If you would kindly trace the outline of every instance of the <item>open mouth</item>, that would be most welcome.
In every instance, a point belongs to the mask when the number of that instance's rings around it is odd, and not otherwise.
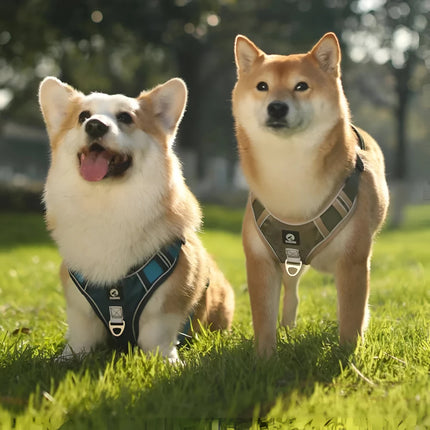
[[[113,151],[105,148],[98,143],[94,143],[78,154],[80,175],[86,180],[94,182],[99,181],[108,177],[117,177],[123,175],[132,164],[132,160],[131,156]]]

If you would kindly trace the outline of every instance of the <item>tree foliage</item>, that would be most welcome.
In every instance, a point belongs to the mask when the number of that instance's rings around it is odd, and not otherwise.
[[[395,95],[394,102],[392,106],[396,120],[397,152],[394,174],[396,179],[404,180],[408,175],[407,144],[407,116],[411,99],[415,91],[422,86],[423,75],[417,80],[416,72],[418,67],[430,69],[430,33],[426,31],[430,12],[430,3],[422,0],[414,0],[406,2],[401,0],[388,0],[386,1],[376,1],[367,7],[359,2],[354,6],[355,16],[351,20],[351,27],[344,31],[345,37],[351,48],[352,57],[358,62],[370,60],[381,65],[385,65],[394,79],[393,91]]]
[[[21,122],[41,124],[36,102],[37,87],[40,79],[49,74],[55,75],[85,92],[91,91],[120,92],[132,96],[175,75],[183,77],[189,88],[190,95],[187,113],[181,128],[180,144],[198,153],[200,172],[204,171],[206,154],[221,153],[233,159],[235,154],[229,99],[235,78],[233,43],[236,33],[246,34],[266,51],[286,54],[308,50],[326,31],[335,31],[354,62],[374,61],[394,77],[393,93],[397,99],[393,106],[398,122],[398,151],[396,176],[406,177],[406,149],[407,134],[406,121],[411,95],[420,87],[412,84],[417,67],[430,68],[429,2],[425,0],[369,0],[268,0],[264,2],[256,0],[88,0],[63,1],[59,0],[5,0],[0,3],[0,96],[11,101],[2,110],[2,122],[12,118]]]

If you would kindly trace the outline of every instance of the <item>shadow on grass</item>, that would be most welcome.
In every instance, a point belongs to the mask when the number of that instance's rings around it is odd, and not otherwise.
[[[13,247],[29,245],[50,245],[54,246],[53,240],[50,237],[45,225],[43,213],[22,213],[4,212],[0,214],[0,224],[2,227],[0,230],[0,249],[9,249]]]
[[[234,209],[221,206],[211,205],[205,205],[202,207],[203,211],[203,230],[221,230],[236,234],[240,234],[242,227],[242,222],[244,209]]]
[[[13,247],[29,245],[55,245],[48,232],[45,225],[43,212],[0,212],[0,224],[2,227],[0,230],[0,249],[9,249]],[[235,209],[230,209],[220,206],[208,205],[203,207],[204,213],[204,229],[213,230],[222,230],[234,233],[240,234],[243,214],[243,210]]]
[[[75,375],[77,381],[85,374],[94,380],[99,377],[101,372],[115,359],[115,353],[106,349],[97,351],[89,355],[82,360],[74,359],[67,361],[60,361],[58,358],[64,346],[63,343],[55,345],[48,349],[42,349],[23,344],[19,339],[15,344],[10,345],[7,350],[3,347],[2,356],[2,364],[0,368],[0,406],[15,415],[20,414],[30,406],[40,410],[43,399],[49,400],[60,384],[70,373]]]
[[[40,393],[44,391],[49,392],[52,378],[59,381],[63,379],[65,372],[61,369],[54,365],[54,360],[50,357],[48,352],[25,345],[18,341],[7,348],[1,345],[3,349],[2,353],[3,357],[0,369],[0,403],[2,407],[9,410],[14,413],[18,413],[27,408],[30,396],[36,392]]]
[[[241,343],[234,346],[225,346],[219,351],[212,350],[204,357],[188,361],[184,366],[172,367],[169,372],[155,377],[152,386],[138,393],[125,391],[117,398],[104,398],[90,410],[69,410],[69,421],[63,425],[62,429],[86,428],[104,428],[108,429],[129,428],[149,429],[162,428],[210,428],[213,423],[220,428],[226,428],[232,425],[236,428],[249,428],[254,420],[265,416],[281,396],[287,406],[294,392],[302,396],[311,396],[317,383],[328,384],[340,374],[342,365],[348,361],[349,355],[338,346],[336,330],[323,334],[312,333],[297,337],[286,334],[280,341],[278,352],[274,357],[266,361],[256,360],[252,342],[246,339]]]

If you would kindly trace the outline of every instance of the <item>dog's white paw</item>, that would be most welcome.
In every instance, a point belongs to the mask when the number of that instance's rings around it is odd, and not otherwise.
[[[179,357],[178,352],[176,347],[173,347],[165,356],[165,357],[169,362],[170,364],[178,366],[183,365],[184,365],[184,363]]]
[[[87,355],[87,351],[83,349],[77,352],[68,344],[67,343],[62,352],[55,360],[57,362],[67,362],[73,360],[81,360]]]

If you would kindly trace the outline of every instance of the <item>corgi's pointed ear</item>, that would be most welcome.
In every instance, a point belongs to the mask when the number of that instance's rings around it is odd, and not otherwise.
[[[310,53],[314,56],[321,68],[323,70],[336,76],[340,76],[340,67],[341,53],[339,43],[337,38],[334,33],[326,33],[313,48]]]
[[[246,37],[242,35],[237,35],[235,41],[234,52],[235,50],[235,59],[238,73],[247,72],[250,70],[258,58],[264,55],[264,52],[257,47],[253,42]]]
[[[70,86],[53,77],[46,77],[41,83],[39,89],[39,104],[46,124],[48,135],[51,138],[59,131],[66,117],[72,97],[79,93]]]
[[[179,78],[174,78],[156,87],[148,93],[142,93],[138,99],[149,98],[152,102],[152,107],[154,115],[160,122],[165,131],[169,134],[173,134],[180,122],[184,113],[187,101],[187,88],[185,82]]]

